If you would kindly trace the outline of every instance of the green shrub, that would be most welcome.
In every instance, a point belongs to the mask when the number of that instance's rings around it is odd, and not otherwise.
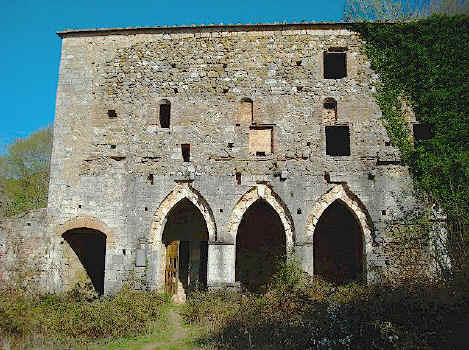
[[[209,328],[211,334],[200,341],[220,349],[400,349],[453,349],[465,345],[466,331],[469,320],[469,287],[442,285],[422,284],[418,281],[412,286],[394,285],[377,285],[367,286],[354,283],[343,286],[338,286],[317,278],[312,279],[301,272],[295,262],[291,260],[282,266],[265,294],[238,293],[225,291],[198,293],[189,298],[183,312],[185,321],[199,323]]]
[[[39,296],[29,295],[16,291],[6,291],[0,292],[0,335],[21,339],[39,337],[44,337],[57,340],[58,343],[68,340],[75,344],[85,344],[93,341],[132,336],[148,332],[156,321],[162,321],[165,316],[165,307],[168,303],[168,299],[158,293],[137,291],[125,287],[113,297],[103,297],[92,301],[86,296],[78,296],[76,290],[62,295],[47,295]]]

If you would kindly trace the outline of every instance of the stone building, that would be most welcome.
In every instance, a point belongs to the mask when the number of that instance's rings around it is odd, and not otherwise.
[[[231,286],[255,289],[270,279],[277,262],[293,254],[305,271],[339,282],[355,280],[372,282],[386,265],[383,249],[386,225],[400,219],[416,205],[407,168],[401,165],[399,151],[391,145],[381,121],[381,112],[373,97],[374,87],[378,79],[361,50],[362,39],[343,24],[304,24],[226,25],[84,30],[61,30],[62,48],[55,118],[50,190],[46,224],[56,265],[49,277],[51,289],[61,290],[88,276],[100,293],[113,293],[131,278],[143,288],[165,290],[182,298],[193,288]]]

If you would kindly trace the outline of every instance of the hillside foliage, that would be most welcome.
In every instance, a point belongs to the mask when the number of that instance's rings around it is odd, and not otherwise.
[[[6,154],[0,158],[0,216],[10,216],[22,213],[28,210],[40,208],[47,206],[48,191],[50,168],[50,161],[52,145],[52,127],[45,127],[33,133],[28,137],[19,139],[8,145]]]

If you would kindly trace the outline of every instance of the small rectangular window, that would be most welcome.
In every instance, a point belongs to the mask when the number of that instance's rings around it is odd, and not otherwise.
[[[190,144],[181,144],[182,157],[183,157],[184,162],[190,162]]]
[[[241,185],[241,174],[240,172],[236,172],[236,181],[238,185]]]
[[[326,126],[325,130],[326,132],[326,154],[332,156],[350,156],[350,137],[349,126]]]
[[[116,110],[108,110],[107,115],[108,113],[108,117],[112,119],[117,118],[117,115]]]
[[[163,103],[160,106],[160,127],[163,128],[169,128],[170,126],[170,114],[171,106],[169,102],[170,101]]]
[[[428,124],[420,123],[418,124],[413,124],[414,145],[416,145],[423,141],[431,139],[432,135],[431,128]]]
[[[154,176],[153,174],[149,174],[147,179],[150,184],[153,185],[154,183]]]
[[[324,79],[339,79],[343,78],[347,76],[346,57],[346,52],[324,52],[323,61],[324,59]]]

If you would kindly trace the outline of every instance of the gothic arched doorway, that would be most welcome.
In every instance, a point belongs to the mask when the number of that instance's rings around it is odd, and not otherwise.
[[[86,280],[89,278],[95,289],[100,295],[104,294],[105,254],[106,256],[106,235],[98,230],[82,227],[84,228],[77,228],[66,231],[62,236],[67,243],[70,249],[66,249],[64,256],[65,258],[65,263],[68,267],[65,278],[66,283],[71,284],[81,280]]]
[[[363,236],[361,227],[358,221],[346,205],[341,200],[335,200],[324,211],[319,219],[314,232],[314,274],[335,283],[341,284],[353,281],[361,281],[363,278]]]
[[[165,246],[166,256],[164,264],[165,278],[165,291],[176,297],[177,301],[183,302],[186,296],[189,292],[199,288],[205,288],[207,283],[208,230],[204,217],[198,208],[189,199],[185,198],[180,201],[169,211],[163,233],[162,238],[162,242]]]
[[[286,240],[285,231],[281,220],[278,214],[267,201],[260,199],[253,203],[245,212],[238,228],[236,239],[236,263],[235,269],[236,281],[241,282],[242,286],[251,291],[258,291],[260,287],[268,283],[278,268],[278,263],[286,258]]]

